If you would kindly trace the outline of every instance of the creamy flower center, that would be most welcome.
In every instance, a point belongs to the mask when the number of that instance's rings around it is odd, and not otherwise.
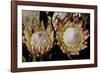
[[[49,47],[50,43],[49,37],[47,33],[43,31],[39,31],[41,32],[37,32],[33,34],[32,35],[31,40],[31,44],[33,49],[44,49]]]
[[[63,35],[63,39],[65,44],[70,47],[75,47],[78,43],[79,45],[80,38],[80,34],[77,30],[76,28],[70,27],[72,28],[67,28],[64,33]]]

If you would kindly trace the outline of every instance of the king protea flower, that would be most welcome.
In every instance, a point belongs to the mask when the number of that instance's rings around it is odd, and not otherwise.
[[[70,56],[71,55],[79,55],[79,53],[82,49],[83,50],[88,47],[87,45],[87,41],[85,40],[89,37],[89,33],[88,30],[84,30],[82,27],[83,23],[82,19],[80,22],[79,19],[78,15],[76,16],[74,16],[73,21],[70,20],[70,16],[68,15],[66,16],[65,17],[61,22],[59,20],[56,25],[57,31],[56,29],[57,33],[57,37],[56,35],[58,42],[58,44],[64,54],[66,54]]]
[[[23,30],[25,35],[23,37],[23,43],[25,43],[29,52],[33,55],[37,56],[41,56],[45,55],[51,50],[53,41],[53,31],[51,31],[51,25],[49,22],[47,27],[48,28],[44,29],[44,25],[42,21],[40,23],[39,21],[37,22],[36,23],[33,27],[31,27],[27,25],[25,26],[24,30]]]

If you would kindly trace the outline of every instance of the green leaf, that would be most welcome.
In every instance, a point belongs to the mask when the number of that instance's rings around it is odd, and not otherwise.
[[[50,55],[49,53],[49,60],[51,60],[52,56],[52,52]]]
[[[51,24],[51,18],[52,17],[48,16],[48,24]]]
[[[36,61],[36,56],[33,56],[33,57],[32,61]]]
[[[24,56],[22,56],[22,62],[26,62],[26,60]]]

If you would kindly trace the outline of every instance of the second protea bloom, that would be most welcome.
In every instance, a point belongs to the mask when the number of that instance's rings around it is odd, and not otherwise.
[[[58,22],[57,27],[57,36],[58,44],[64,54],[71,55],[79,55],[79,52],[84,49],[88,47],[87,45],[87,41],[86,41],[89,36],[89,34],[88,30],[84,30],[82,27],[83,24],[81,20],[80,22],[78,19],[78,16],[75,17],[72,22],[69,17],[70,16],[66,16],[65,19],[67,18],[67,20],[65,24],[61,23],[63,22]],[[77,17],[77,21],[76,18],[76,17]]]
[[[52,48],[53,38],[53,31],[51,31],[52,27],[51,29],[51,25],[49,22],[47,27],[45,30],[44,26],[43,21],[39,22],[35,22],[37,23],[33,26],[32,27],[28,25],[25,26],[23,32],[24,30],[23,43],[25,43],[29,52],[33,55],[37,56],[38,57],[46,55],[51,49]]]

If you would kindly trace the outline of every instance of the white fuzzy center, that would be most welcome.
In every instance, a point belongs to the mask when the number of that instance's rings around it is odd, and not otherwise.
[[[46,32],[45,32],[39,31],[41,32],[37,32],[32,35],[31,40],[31,44],[33,49],[44,49],[49,47],[50,41],[48,36]]]
[[[71,47],[73,47],[77,44],[78,44],[80,39],[80,35],[78,31],[76,30],[78,29],[72,28],[67,28],[64,33],[63,37],[65,44],[66,44]]]

